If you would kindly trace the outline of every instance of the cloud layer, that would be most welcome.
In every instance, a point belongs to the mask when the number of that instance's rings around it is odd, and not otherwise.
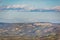
[[[0,11],[7,10],[15,10],[23,12],[60,12],[60,6],[53,7],[51,8],[38,8],[30,7],[27,5],[10,5],[6,6],[2,6],[4,7],[0,6]]]

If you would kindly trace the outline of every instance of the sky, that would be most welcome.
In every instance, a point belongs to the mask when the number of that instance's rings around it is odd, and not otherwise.
[[[60,23],[60,18],[59,20],[60,14],[60,0],[0,0],[0,22],[4,22],[8,23],[12,22],[13,23],[18,22],[16,23],[21,22],[41,22],[39,21],[48,22],[52,22],[56,23],[54,22]]]
[[[47,8],[51,7],[60,6],[60,0],[0,0],[0,6],[4,6],[9,5],[7,6],[12,5],[23,5],[32,6],[38,8],[42,8],[49,7]]]

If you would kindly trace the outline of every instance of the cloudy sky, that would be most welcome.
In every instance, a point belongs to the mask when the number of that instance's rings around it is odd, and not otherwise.
[[[60,18],[59,20],[60,14],[60,0],[0,0],[0,22],[38,22],[42,21],[47,22],[59,22],[60,24]]]

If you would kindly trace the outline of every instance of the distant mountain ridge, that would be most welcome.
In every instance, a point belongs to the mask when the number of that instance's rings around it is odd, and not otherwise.
[[[10,8],[9,6],[0,7],[0,11],[9,10],[14,10],[22,12],[60,12],[60,6],[52,8],[31,8],[19,7],[15,7],[17,6],[16,4],[14,8],[13,4]],[[19,6],[20,6],[20,5],[19,4]]]
[[[37,9],[29,10],[22,8],[4,8],[0,9],[1,10],[14,10],[24,12],[60,12],[60,8],[59,10],[57,9]]]

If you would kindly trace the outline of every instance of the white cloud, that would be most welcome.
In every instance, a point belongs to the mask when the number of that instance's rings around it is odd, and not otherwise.
[[[7,8],[24,8],[28,5],[23,4],[25,5],[8,5]]]
[[[57,7],[53,7],[52,9],[56,9],[60,10],[60,6],[55,6]]]
[[[8,8],[9,10],[13,10],[13,9],[21,12],[27,12],[28,10],[30,12],[32,11],[32,12],[41,12],[44,11],[44,12],[48,12],[48,11],[51,12],[51,11],[60,11],[60,6],[52,7],[52,8],[41,8],[41,9],[40,8],[36,8],[25,4],[22,4],[22,5],[8,5],[8,6],[5,6],[1,8],[0,6],[0,12],[1,10],[3,11],[3,10],[7,10]],[[12,9],[9,9],[9,8],[12,8]],[[18,8],[18,9],[15,9],[15,8]],[[19,8],[21,8],[19,9]]]
[[[38,8],[30,7],[26,9],[30,10],[34,10]]]

